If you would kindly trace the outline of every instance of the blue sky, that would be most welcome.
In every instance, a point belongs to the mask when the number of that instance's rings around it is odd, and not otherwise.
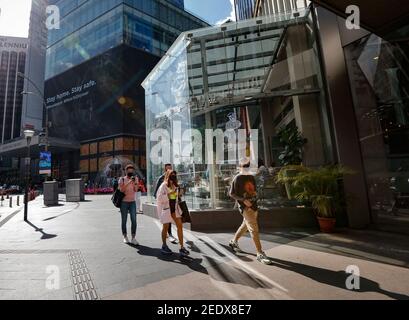
[[[6,36],[27,37],[28,35],[29,18],[31,5],[31,0],[0,0],[0,35]],[[214,24],[222,22],[228,18],[234,18],[234,13],[232,4],[234,0],[185,0],[185,8],[201,18],[203,18],[211,24]]]
[[[207,21],[212,24],[216,24],[217,22],[221,22],[229,18],[234,18],[233,4],[233,0],[185,0],[185,5],[186,9],[190,11],[196,15],[203,18]]]

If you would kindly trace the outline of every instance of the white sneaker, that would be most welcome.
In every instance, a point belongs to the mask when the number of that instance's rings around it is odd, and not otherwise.
[[[126,235],[123,239],[123,241],[126,245],[127,244],[129,243],[129,239]]]
[[[131,244],[136,246],[140,245],[139,244],[135,238],[134,237],[131,241]]]
[[[268,265],[274,264],[273,263],[273,261],[263,252],[257,254],[257,260],[262,263]]]

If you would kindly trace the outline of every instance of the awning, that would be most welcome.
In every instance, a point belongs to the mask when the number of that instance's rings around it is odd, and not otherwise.
[[[27,150],[27,141],[23,138],[19,138],[4,144],[0,145],[0,156],[6,157],[10,157],[21,158],[26,156]],[[49,149],[52,153],[57,154],[80,149],[80,143],[53,137],[49,137]],[[41,149],[39,145],[39,136],[34,136],[31,141],[30,147],[30,151],[32,155],[39,154]]]
[[[371,31],[379,36],[384,37],[391,32],[409,23],[409,1],[395,0],[353,0],[355,1],[347,0],[312,0],[313,2],[326,8],[343,17],[347,17],[346,8],[350,5],[355,5],[360,8],[361,22],[362,27]]]

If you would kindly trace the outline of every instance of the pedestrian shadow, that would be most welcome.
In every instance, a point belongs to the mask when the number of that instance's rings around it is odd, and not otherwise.
[[[239,258],[240,258],[240,260],[247,262],[251,262],[254,260],[250,258],[247,256],[252,256],[256,257],[257,256],[255,253],[243,251],[239,253],[235,252],[233,252],[230,246],[223,244],[219,243],[219,245],[223,247],[226,250],[230,252]]]
[[[201,263],[202,263],[203,259],[197,259],[190,257],[181,257],[176,253],[168,255],[163,254],[159,248],[153,248],[140,245],[137,246],[130,244],[129,245],[137,250],[139,255],[155,257],[163,261],[181,264],[188,266],[191,270],[202,273],[207,273],[206,268],[203,267]]]
[[[39,228],[32,223],[28,221],[26,223],[35,229],[36,232],[40,232],[42,235],[40,239],[43,240],[51,239],[57,237],[57,235],[53,234],[49,234],[43,231],[43,228]]]
[[[271,259],[274,263],[274,265],[282,269],[294,272],[309,278],[317,282],[335,287],[349,291],[364,293],[371,292],[376,292],[397,300],[409,300],[409,296],[404,294],[396,293],[385,290],[380,287],[379,283],[361,276],[360,278],[360,289],[350,290],[346,287],[346,280],[352,274],[349,274],[344,271],[334,271],[322,268],[299,263],[272,258]]]
[[[256,289],[262,288],[269,289],[273,288],[273,286],[260,279],[256,276],[236,267],[230,265],[224,261],[223,262],[208,255],[203,255],[203,257],[207,262],[209,266],[207,268],[202,265],[203,259],[193,258],[192,257],[182,258],[177,254],[167,255],[162,254],[161,249],[148,247],[142,245],[136,246],[130,244],[130,246],[136,249],[140,255],[155,257],[163,261],[181,264],[185,265],[193,271],[208,275],[215,281],[223,282],[233,284],[238,284]],[[191,241],[189,241],[189,247],[201,252],[199,248]]]

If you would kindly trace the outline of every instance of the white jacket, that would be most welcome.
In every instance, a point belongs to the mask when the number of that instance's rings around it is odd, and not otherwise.
[[[173,222],[170,212],[169,200],[168,195],[168,191],[166,183],[162,183],[158,190],[157,195],[157,211],[158,217],[160,221],[162,224],[171,223]],[[176,217],[181,217],[182,212],[177,202],[176,207]]]

